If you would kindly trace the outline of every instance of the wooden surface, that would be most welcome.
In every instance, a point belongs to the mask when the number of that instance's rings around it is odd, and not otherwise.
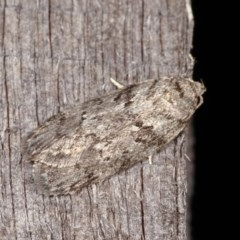
[[[39,194],[30,176],[31,169],[26,168],[20,152],[24,137],[45,120],[68,106],[74,105],[77,101],[83,102],[98,96],[114,91],[115,87],[109,82],[110,76],[125,85],[160,76],[186,74],[190,66],[189,56],[192,39],[192,18],[188,0],[155,0],[151,1],[137,0],[126,0],[32,1],[16,1],[0,0],[0,7],[0,210],[0,240],[25,239],[43,240],[51,239],[79,240],[84,239],[112,239],[181,240],[186,239],[186,161],[185,157],[186,139],[183,133],[159,155],[153,157],[153,165],[146,161],[118,175],[101,185],[92,185],[84,189],[80,194],[62,197],[49,197]]]

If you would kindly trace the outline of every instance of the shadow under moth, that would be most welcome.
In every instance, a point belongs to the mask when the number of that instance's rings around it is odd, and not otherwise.
[[[202,98],[205,88],[203,84],[183,77],[165,77],[155,80],[147,80],[140,83],[131,85],[107,95],[74,106],[50,118],[28,136],[23,147],[23,159],[33,164],[33,176],[38,187],[44,193],[50,195],[62,195],[76,192],[93,183],[99,183],[116,174],[131,167],[138,162],[146,160],[151,156],[159,151],[182,132],[194,112],[203,102]]]

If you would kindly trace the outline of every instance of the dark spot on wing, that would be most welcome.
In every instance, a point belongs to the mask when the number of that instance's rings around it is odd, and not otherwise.
[[[154,80],[152,84],[149,88],[150,89],[154,89],[156,85],[156,84],[158,81],[159,80]]]
[[[137,137],[135,140],[135,142],[145,143],[144,144],[148,141],[147,140],[140,137]]]
[[[75,169],[79,169],[78,170],[81,168],[81,164],[77,163],[75,166]]]
[[[66,115],[63,113],[61,113],[59,119],[59,123],[60,125],[64,125],[66,120]]]
[[[184,96],[184,91],[181,86],[179,82],[180,81],[175,81],[175,88],[176,90],[179,94],[180,98],[183,98]]]
[[[117,101],[121,99],[121,100],[125,100],[126,102],[131,100],[132,98],[133,96],[134,98],[133,90],[135,86],[134,84],[133,84],[121,91],[119,93],[114,99],[114,101]]]
[[[100,141],[100,137],[96,137],[98,136],[94,133],[89,133],[91,134],[88,134],[84,137],[89,138],[91,138],[94,143],[98,143]]]
[[[158,138],[155,143],[156,143],[157,148],[156,151],[158,153],[160,153],[161,152],[163,147],[166,143],[166,141],[160,138]]]
[[[143,122],[140,120],[139,120],[135,122],[135,126],[140,127],[144,126],[143,125]]]
[[[152,131],[153,127],[154,126],[144,126],[140,129],[142,130],[147,131]]]
[[[92,100],[93,104],[96,105],[101,105],[103,102],[104,101],[100,98],[96,98]]]
[[[139,129],[137,139],[136,137],[135,142],[140,142],[145,144],[149,141],[149,137],[153,134],[153,126],[144,126]]]
[[[96,136],[96,134],[94,133],[90,133],[85,135],[87,139],[88,136],[89,137],[95,138]]]
[[[123,161],[121,165],[121,170],[126,169],[128,168],[130,163],[130,159],[128,158],[123,158],[125,159],[120,159]]]
[[[114,98],[114,101],[118,101],[121,97],[122,96],[122,92],[118,92],[120,93]]]
[[[104,157],[104,161],[109,161],[110,159],[110,157],[106,157],[105,159]]]
[[[124,106],[127,107],[133,103],[133,101],[129,101],[125,103]]]
[[[86,113],[88,112],[84,111],[81,113],[81,119],[83,122],[86,118]]]

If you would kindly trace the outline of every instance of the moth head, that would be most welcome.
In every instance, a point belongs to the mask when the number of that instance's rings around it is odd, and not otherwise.
[[[194,88],[196,96],[198,99],[197,109],[203,102],[203,98],[202,96],[205,91],[206,91],[206,87],[204,86],[203,82],[198,82],[192,81],[194,84]]]

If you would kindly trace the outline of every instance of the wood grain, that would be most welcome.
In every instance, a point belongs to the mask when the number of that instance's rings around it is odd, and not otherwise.
[[[114,177],[102,185],[94,185],[83,190],[80,195],[48,198],[38,193],[29,175],[29,171],[22,162],[20,151],[23,138],[36,127],[47,119],[66,107],[73,105],[77,101],[86,101],[100,95],[113,91],[114,87],[109,80],[112,77],[125,85],[151,78],[157,78],[171,74],[177,75],[187,73],[190,65],[189,56],[192,39],[192,18],[184,0],[155,0],[151,1],[125,0],[89,1],[85,0],[73,1],[0,1],[0,143],[0,239],[41,239],[78,239],[152,239],[181,240],[186,239],[186,184],[185,139],[183,134],[161,153],[153,158],[153,164],[138,164],[133,168]]]

